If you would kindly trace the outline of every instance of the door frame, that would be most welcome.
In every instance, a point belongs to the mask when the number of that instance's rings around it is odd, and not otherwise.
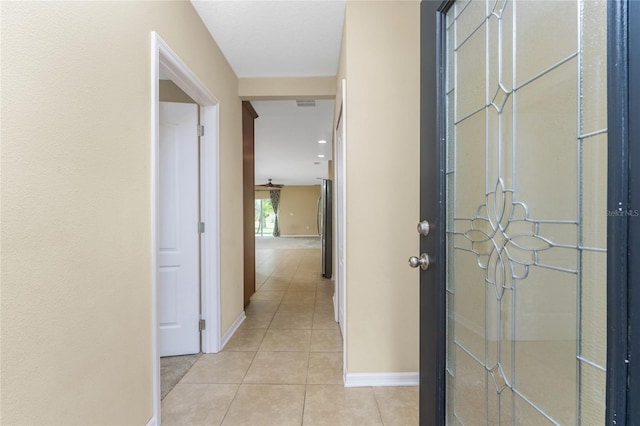
[[[608,137],[608,190],[607,210],[628,212],[622,216],[607,215],[607,347],[606,424],[625,425],[640,417],[640,367],[635,359],[640,352],[640,338],[636,336],[640,327],[640,287],[640,264],[637,260],[640,243],[640,217],[635,213],[640,211],[640,121],[634,118],[640,116],[640,2],[628,0],[608,1],[607,23]],[[433,251],[436,262],[429,270],[421,273],[420,411],[420,425],[445,425],[446,414],[445,353],[446,324],[445,293],[445,234],[442,225],[445,217],[444,158],[445,129],[443,72],[445,53],[443,34],[446,12],[456,0],[421,0],[421,183],[427,178],[435,187],[421,188],[421,216],[426,211],[434,212],[435,232],[436,248],[425,238],[421,239],[421,252]],[[429,206],[433,199],[436,190],[439,207]]]
[[[608,2],[607,21],[607,39],[608,147],[608,182],[607,213],[615,211],[624,212],[621,216],[608,214],[607,227],[607,382],[606,397],[607,401],[606,424],[631,424],[640,417],[640,388],[640,371],[635,359],[640,350],[640,341],[637,336],[640,325],[640,296],[638,286],[640,279],[640,269],[638,251],[640,244],[640,139],[640,124],[637,119],[640,113],[640,5],[637,1],[620,0]]]
[[[444,132],[445,128],[443,110],[439,107],[444,104],[444,87],[440,78],[443,53],[441,28],[444,28],[444,15],[441,10],[443,5],[441,0],[422,0],[420,7],[420,153],[420,221],[427,220],[430,225],[429,235],[420,237],[420,253],[427,253],[431,261],[428,270],[420,270],[420,368],[419,407],[420,425],[444,425],[446,413],[445,408],[446,379],[445,375],[446,345],[446,273],[445,184],[445,168]]]
[[[205,233],[201,234],[200,264],[201,284],[200,300],[201,306],[200,318],[205,320],[207,326],[201,333],[201,350],[205,353],[215,353],[220,351],[221,332],[220,327],[220,233],[219,212],[220,198],[219,161],[219,101],[157,33],[151,32],[151,136],[150,153],[151,219],[151,264],[152,358],[153,416],[148,424],[160,424],[161,407],[160,400],[160,362],[158,342],[159,329],[158,318],[157,275],[157,258],[159,226],[159,77],[167,77],[171,80],[200,106],[200,123],[206,129],[200,140],[200,218],[206,225]]]
[[[340,84],[341,98],[341,103],[338,109],[338,114],[334,131],[334,160],[333,211],[329,214],[336,214],[335,226],[333,230],[335,246],[334,261],[335,265],[334,318],[340,327],[343,343],[343,383],[347,383],[347,328],[346,324],[347,318],[347,265],[346,261],[347,237],[347,202],[346,143],[347,127],[346,116],[346,79],[342,79]],[[338,148],[338,129],[341,129],[341,143]]]

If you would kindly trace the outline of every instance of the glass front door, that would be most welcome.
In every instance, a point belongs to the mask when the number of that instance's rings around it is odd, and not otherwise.
[[[606,0],[535,1],[531,0],[459,0],[447,11],[445,36],[446,50],[447,169],[446,174],[447,208],[447,326],[446,395],[448,424],[481,425],[528,424],[604,424],[606,364],[606,195],[607,181]]]

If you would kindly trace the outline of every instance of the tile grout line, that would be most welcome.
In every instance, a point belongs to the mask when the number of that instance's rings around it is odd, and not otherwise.
[[[377,410],[380,421],[380,423],[384,426],[384,422],[382,417],[382,413],[380,407],[380,403],[378,399],[378,397],[375,391],[375,387],[371,387],[374,398],[376,405]]]
[[[237,387],[233,397],[230,401],[220,422],[219,425],[222,425],[227,417],[229,413],[230,409],[238,395],[240,388],[241,384],[238,384],[238,387]]]
[[[193,355],[197,355],[195,359],[187,369],[178,379],[173,385],[161,399],[161,402],[166,398],[181,381],[195,364],[198,360],[202,354],[202,352],[197,353],[199,354],[195,354]],[[185,356],[189,356],[191,355],[187,355]]]
[[[258,347],[257,351],[259,351],[260,347],[262,344],[267,333],[271,328],[272,323],[282,304],[284,297],[288,291],[291,286],[292,277],[288,281],[287,287],[284,292],[283,297],[279,300],[278,304],[268,325],[267,325],[265,334]],[[278,268],[277,266],[274,270],[265,281],[261,287],[270,279],[272,278],[274,273]],[[282,263],[280,260],[278,267]],[[257,290],[256,293],[259,291],[261,290]],[[297,266],[296,269],[297,271]]]

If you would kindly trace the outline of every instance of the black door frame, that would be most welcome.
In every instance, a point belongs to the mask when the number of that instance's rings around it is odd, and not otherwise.
[[[443,109],[438,107],[444,98],[443,87],[438,74],[442,68],[441,30],[444,26],[444,16],[439,10],[441,0],[423,0],[421,4],[421,59],[420,162],[420,220],[428,220],[430,224],[429,235],[420,237],[420,253],[428,253],[432,259],[429,269],[420,273],[420,425],[444,425],[445,409],[446,299],[445,286],[446,271],[445,220],[444,139],[442,120]]]
[[[640,327],[640,287],[640,258],[638,251],[640,240],[640,143],[640,1],[619,0],[608,2],[608,68],[608,144],[607,255],[607,405],[606,424],[635,424],[640,417],[640,374],[635,356],[640,350],[640,340],[636,336]]]
[[[608,4],[608,55],[607,59],[608,99],[608,189],[607,213],[607,349],[606,424],[613,425],[635,424],[640,417],[640,367],[635,359],[640,355],[640,337],[636,337],[640,328],[640,185],[640,0],[610,0]],[[421,253],[428,253],[434,258],[431,267],[420,274],[420,425],[441,425],[445,423],[446,294],[445,289],[446,266],[445,201],[445,156],[444,85],[444,58],[443,31],[446,13],[456,0],[422,0],[421,5],[421,181],[420,216],[433,224],[430,236],[420,238]],[[624,212],[619,215],[610,212]]]

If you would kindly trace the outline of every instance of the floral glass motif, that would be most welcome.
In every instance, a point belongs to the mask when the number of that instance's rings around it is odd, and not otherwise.
[[[498,300],[502,298],[505,289],[513,288],[513,279],[522,279],[526,278],[530,266],[538,263],[539,251],[548,250],[554,246],[553,242],[538,234],[539,226],[537,222],[530,219],[527,206],[523,203],[514,201],[514,190],[506,190],[503,181],[499,179],[493,192],[487,194],[485,203],[478,208],[477,215],[475,219],[454,219],[458,222],[468,222],[467,230],[455,233],[460,234],[470,243],[467,249],[476,254],[479,266],[486,271],[485,279],[487,283],[493,286]]]

